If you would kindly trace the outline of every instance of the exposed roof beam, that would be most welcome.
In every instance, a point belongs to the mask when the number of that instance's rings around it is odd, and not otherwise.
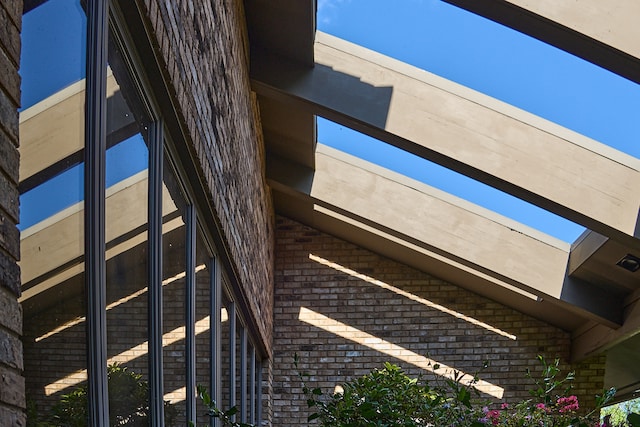
[[[346,220],[354,220],[373,230],[379,230],[395,241],[424,249],[428,256],[456,264],[457,268],[473,271],[476,275],[492,278],[493,285],[502,284],[524,290],[542,298],[568,304],[588,313],[591,318],[616,328],[621,320],[619,300],[607,298],[603,290],[570,280],[566,275],[570,246],[566,244],[487,210],[418,182],[319,144],[317,150],[315,171],[278,159],[270,161],[269,174],[270,184],[278,191],[302,198],[339,214]]]
[[[534,37],[598,65],[635,82],[640,84],[640,27],[636,24],[640,18],[640,3],[636,0],[576,0],[572,1],[540,0],[443,0],[450,3]]]
[[[640,247],[636,229],[640,207],[640,192],[636,191],[640,178],[640,160],[624,154],[569,130],[492,98],[408,65],[336,38],[318,32],[315,49],[316,65],[312,70],[257,55],[253,67],[253,82],[255,90],[261,94],[326,117],[485,183],[581,224],[604,235],[624,240],[631,245]]]

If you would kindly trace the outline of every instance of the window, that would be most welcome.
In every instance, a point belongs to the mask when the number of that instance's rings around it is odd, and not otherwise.
[[[238,420],[258,422],[258,355],[243,316],[236,304],[234,287],[222,284],[223,271],[212,238],[214,232],[201,217],[193,195],[202,189],[191,186],[174,152],[179,149],[180,135],[171,135],[164,126],[145,76],[158,70],[143,68],[127,32],[126,19],[116,5],[110,12],[109,31],[105,33],[107,9],[96,10],[98,2],[76,2],[65,0],[49,0],[25,9],[23,32],[21,138],[21,230],[24,326],[24,357],[30,420],[97,426],[124,425],[183,426],[190,420],[215,425],[196,395],[196,384],[205,386],[224,409],[241,404]]]
[[[23,22],[23,43],[21,63],[23,108],[20,113],[21,157],[20,173],[21,211],[20,223],[22,260],[21,265],[23,292],[21,299],[24,320],[23,341],[26,385],[31,417],[51,412],[60,397],[87,381],[86,348],[86,317],[84,244],[84,143],[85,73],[84,66],[87,17],[79,1],[51,0],[32,10],[25,10]],[[86,412],[86,400],[78,410]]]

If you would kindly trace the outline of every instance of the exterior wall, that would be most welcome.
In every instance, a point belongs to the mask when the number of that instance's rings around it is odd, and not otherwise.
[[[152,41],[161,57],[187,132],[188,143],[199,161],[199,172],[211,191],[210,197],[218,218],[225,242],[265,344],[269,346],[271,340],[272,320],[273,212],[264,174],[264,151],[255,95],[250,90],[245,22],[241,2],[234,0],[218,0],[210,2],[138,0],[152,29]]]
[[[20,35],[22,15],[22,1],[3,1],[0,5],[0,426],[25,426],[26,422],[23,410],[25,406],[24,380],[22,374],[23,367],[22,346],[20,340],[22,329],[22,312],[16,298],[20,295],[20,275],[17,263],[20,255],[19,246],[19,233],[16,226],[18,220],[19,202],[17,186],[19,157],[18,152],[18,115],[17,110],[20,104],[20,79],[18,73],[20,54]]]
[[[557,357],[564,361],[568,360],[570,337],[568,333],[451,284],[285,218],[277,217],[276,228],[275,306],[273,394],[274,426],[303,426],[308,414],[293,365],[294,354],[298,352],[304,370],[310,374],[313,385],[322,387],[325,392],[332,392],[335,386],[353,377],[362,375],[388,361],[400,364],[409,374],[416,375],[420,369],[399,359],[400,349],[393,350],[392,344],[413,352],[413,360],[426,355],[439,363],[470,374],[476,373],[487,359],[491,365],[479,375],[482,379],[504,389],[504,401],[508,402],[528,398],[532,383],[524,377],[526,368],[534,370],[540,366],[535,357],[540,354],[552,361]],[[575,391],[583,405],[593,404],[594,394],[602,390],[604,371],[604,356],[576,366],[569,366],[563,362],[563,373],[576,369],[577,378]],[[328,317],[316,323],[301,320],[302,307]],[[510,338],[469,322],[472,318],[515,337]],[[325,329],[334,321],[341,322],[342,337]],[[369,343],[380,343],[387,342],[388,355],[372,349]],[[355,343],[358,334],[369,346]]]

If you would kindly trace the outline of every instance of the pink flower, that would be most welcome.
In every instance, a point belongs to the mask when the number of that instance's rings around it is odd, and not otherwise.
[[[493,425],[498,425],[500,415],[500,411],[496,410],[490,410],[486,415],[486,417],[490,420]]]
[[[504,402],[506,403],[502,403],[501,405],[501,409],[508,409],[509,406],[508,403]]]
[[[577,396],[573,395],[566,397],[562,397],[557,400],[557,404],[560,413],[571,412],[579,410],[579,405]]]

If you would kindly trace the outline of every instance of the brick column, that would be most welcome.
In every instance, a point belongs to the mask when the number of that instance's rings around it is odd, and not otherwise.
[[[22,315],[21,308],[17,300],[20,294],[20,272],[18,264],[20,239],[17,227],[19,216],[18,174],[19,168],[18,108],[20,103],[20,78],[18,74],[20,55],[20,35],[22,15],[22,1],[11,0],[0,3],[0,426],[26,426],[25,405],[25,391],[23,374],[23,354],[20,336],[22,332]]]

